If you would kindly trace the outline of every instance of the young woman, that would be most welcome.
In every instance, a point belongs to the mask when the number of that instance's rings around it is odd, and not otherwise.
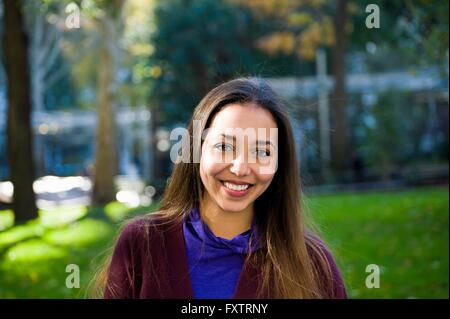
[[[106,275],[105,298],[347,298],[344,285],[334,260],[323,242],[306,227],[300,204],[301,200],[300,181],[292,129],[282,102],[263,80],[256,78],[240,78],[220,85],[208,93],[195,109],[181,152],[160,204],[160,211],[132,220],[122,230],[116,244]]]

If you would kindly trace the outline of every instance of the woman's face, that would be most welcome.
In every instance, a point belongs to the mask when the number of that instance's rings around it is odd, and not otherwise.
[[[206,190],[204,200],[211,201],[224,211],[239,212],[253,207],[254,201],[268,188],[275,174],[278,159],[277,126],[273,117],[270,112],[252,103],[243,105],[239,104],[231,104],[225,107],[215,115],[202,146],[202,154],[200,162],[200,174],[202,182]]]

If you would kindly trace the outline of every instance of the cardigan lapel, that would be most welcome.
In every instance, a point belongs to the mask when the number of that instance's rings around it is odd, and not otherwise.
[[[189,274],[188,260],[185,245],[182,223],[178,223],[168,229],[166,246],[168,257],[169,279],[173,294],[172,298],[189,299],[193,299],[193,292]]]
[[[169,278],[171,289],[173,294],[172,298],[193,299],[193,291],[190,279],[188,261],[186,250],[182,224],[180,223],[173,226],[168,230],[166,238],[166,246],[168,257]],[[240,299],[251,299],[256,298],[256,293],[258,285],[259,273],[258,269],[253,264],[244,264],[243,268],[240,275],[235,293],[233,298]]]
[[[235,299],[252,299],[257,298],[256,293],[257,295],[258,282],[259,278],[259,269],[255,268],[253,264],[248,263],[244,263],[234,296]]]

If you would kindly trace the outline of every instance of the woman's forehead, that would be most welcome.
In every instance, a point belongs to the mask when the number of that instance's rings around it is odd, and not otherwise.
[[[214,130],[226,132],[226,130],[235,129],[254,129],[258,132],[258,129],[268,129],[277,127],[276,123],[271,113],[267,110],[253,103],[248,103],[246,104],[230,104],[223,108],[220,112],[216,114],[211,124],[210,128],[214,128]]]

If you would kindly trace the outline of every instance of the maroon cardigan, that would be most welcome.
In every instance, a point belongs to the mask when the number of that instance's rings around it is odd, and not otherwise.
[[[116,244],[109,269],[106,287],[104,295],[105,298],[132,298],[159,299],[163,298],[182,299],[193,299],[193,293],[190,281],[188,262],[185,247],[183,229],[181,223],[164,224],[154,213],[151,217],[141,217],[127,224],[121,233]],[[259,269],[249,263],[244,263],[243,269],[239,278],[234,298],[239,299],[257,299],[256,292],[261,279]],[[343,282],[336,265],[330,253],[324,250],[333,271],[334,283],[333,298],[347,298]],[[264,294],[262,298],[269,298],[269,294]]]

